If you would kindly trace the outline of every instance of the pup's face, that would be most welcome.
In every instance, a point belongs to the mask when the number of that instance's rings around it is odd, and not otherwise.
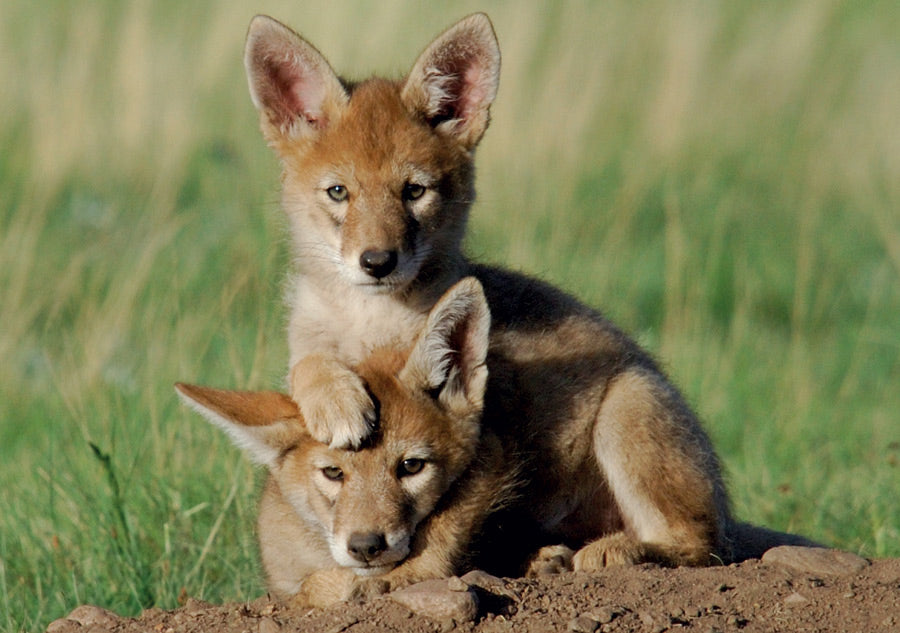
[[[269,17],[257,16],[250,24],[245,52],[245,62],[252,101],[259,111],[262,133],[281,160],[283,168],[283,205],[291,221],[296,253],[305,272],[375,292],[390,292],[404,289],[430,266],[445,266],[458,255],[468,210],[473,198],[473,152],[488,125],[490,107],[498,89],[500,56],[496,38],[487,16],[474,13],[440,35],[422,52],[404,81],[372,79],[354,85],[339,79],[320,52],[293,31]]]
[[[405,559],[410,552],[417,528],[434,510],[442,496],[473,459],[478,438],[478,415],[460,417],[448,414],[429,394],[405,385],[391,372],[363,373],[378,404],[380,417],[378,431],[361,450],[339,450],[307,439],[285,452],[272,473],[282,493],[305,522],[319,526],[326,538],[333,558],[337,564],[363,574],[383,573]]]
[[[314,137],[291,145],[283,154],[283,206],[290,220],[296,253],[304,270],[375,292],[389,292],[404,289],[428,266],[459,249],[473,192],[473,168],[470,154],[457,144],[449,142],[429,126],[411,116],[401,98],[399,83],[373,79],[355,88],[348,102],[325,128]]]

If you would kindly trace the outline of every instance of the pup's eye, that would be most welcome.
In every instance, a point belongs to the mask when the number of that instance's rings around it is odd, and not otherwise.
[[[422,471],[426,460],[418,458],[409,458],[402,460],[398,466],[398,477],[402,477],[416,474]]]
[[[340,468],[333,466],[329,466],[321,469],[322,474],[328,479],[332,481],[338,481],[338,482],[343,480],[343,472]]]
[[[413,201],[422,197],[426,191],[426,187],[422,185],[414,183],[407,183],[404,187],[402,193],[402,199],[409,201]]]
[[[346,187],[342,185],[334,185],[326,189],[326,192],[331,199],[336,202],[343,202],[348,199],[349,193]]]

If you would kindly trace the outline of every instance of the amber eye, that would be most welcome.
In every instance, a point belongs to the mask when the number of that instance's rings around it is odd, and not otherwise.
[[[329,466],[321,469],[321,471],[326,478],[332,481],[338,481],[338,482],[343,480],[343,472],[340,468],[333,466]]]
[[[425,460],[418,458],[409,458],[403,460],[398,466],[398,477],[402,477],[416,474],[422,471],[425,464]]]
[[[331,199],[336,202],[343,202],[348,199],[349,193],[346,187],[342,185],[334,185],[326,189],[326,192]]]
[[[423,196],[426,190],[426,187],[422,185],[413,183],[407,183],[404,187],[402,193],[403,200],[412,201],[417,200]]]

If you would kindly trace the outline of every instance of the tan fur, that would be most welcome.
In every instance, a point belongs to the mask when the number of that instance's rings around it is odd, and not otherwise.
[[[436,307],[426,329],[408,356],[389,349],[380,349],[353,370],[379,405],[374,435],[358,450],[335,449],[312,439],[296,404],[287,396],[273,392],[236,392],[182,384],[175,385],[185,401],[231,437],[255,461],[268,467],[269,475],[260,504],[258,524],[261,558],[272,594],[298,605],[320,606],[391,590],[420,580],[448,576],[463,568],[470,555],[470,544],[493,511],[509,501],[518,476],[503,457],[502,446],[490,433],[482,437],[480,423],[486,378],[485,363],[489,317],[476,280],[458,285],[455,294]]]
[[[643,436],[655,432],[655,424],[642,424],[639,413],[618,410],[646,407],[647,376],[623,373],[616,379],[624,383],[612,398],[607,396],[593,425],[567,425],[562,434],[539,419],[484,416],[489,314],[479,281],[468,277],[450,289],[435,306],[409,355],[381,348],[353,370],[378,406],[375,432],[360,449],[334,449],[312,438],[294,400],[274,392],[235,392],[181,384],[176,386],[183,399],[225,432],[270,472],[261,501],[258,523],[261,556],[272,594],[295,605],[325,606],[339,601],[364,598],[426,579],[459,574],[476,565],[501,574],[555,572],[645,561],[697,564],[706,562],[708,529],[717,523],[708,513],[709,477],[694,469],[691,456],[653,455],[667,446]],[[600,439],[610,442],[609,452],[658,458],[658,470],[641,459],[619,466],[627,476],[624,484],[598,471],[592,446]],[[736,533],[746,546],[771,545],[784,535],[739,525]],[[617,492],[621,486],[637,488],[623,507]],[[645,496],[651,503],[637,510],[626,504]],[[562,442],[571,459],[561,460],[555,443]],[[620,418],[638,424],[629,430],[618,425]],[[643,518],[641,523],[627,524],[631,513]],[[660,484],[667,477],[677,478],[671,487]],[[687,441],[696,440],[688,429]]]
[[[669,564],[701,564],[732,557],[732,525],[718,461],[698,420],[649,355],[601,315],[554,288],[519,274],[467,262],[460,247],[474,194],[473,151],[488,125],[489,109],[497,90],[500,54],[488,17],[477,13],[457,23],[428,46],[401,82],[375,78],[355,85],[340,80],[313,46],[269,17],[252,21],[245,57],[251,93],[260,113],[263,134],[283,163],[283,206],[291,223],[297,266],[289,294],[290,392],[309,422],[313,437],[336,446],[360,446],[368,435],[376,411],[362,381],[348,369],[380,346],[406,347],[412,343],[437,299],[457,281],[471,274],[482,283],[493,319],[484,425],[521,453],[526,476],[530,528],[579,550],[572,563],[579,570],[654,559]]]

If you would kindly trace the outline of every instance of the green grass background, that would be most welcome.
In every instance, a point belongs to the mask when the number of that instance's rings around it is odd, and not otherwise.
[[[286,362],[280,289],[289,260],[278,198],[278,167],[259,135],[242,68],[243,35],[252,13],[269,12],[307,35],[342,73],[402,75],[433,35],[466,13],[483,8],[492,16],[505,58],[493,123],[478,153],[479,189],[468,246],[472,255],[541,275],[601,308],[656,353],[699,410],[724,460],[738,516],[874,557],[900,556],[900,11],[892,1],[680,2],[365,2],[83,2],[4,0],[0,13],[0,631],[38,630],[84,601],[133,615],[150,604],[173,608],[185,594],[213,601],[251,598],[262,593],[252,527],[259,476],[222,437],[177,403],[171,385],[176,379],[243,388],[281,387]]]

